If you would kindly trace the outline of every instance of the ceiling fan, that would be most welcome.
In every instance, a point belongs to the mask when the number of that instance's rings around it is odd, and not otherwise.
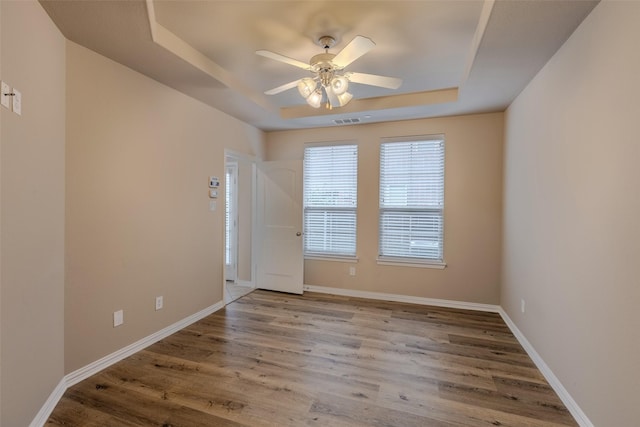
[[[347,91],[350,82],[392,89],[397,89],[403,82],[399,78],[345,71],[346,67],[375,47],[375,43],[371,39],[358,35],[336,55],[327,51],[336,44],[335,38],[331,36],[323,36],[318,39],[318,44],[325,49],[325,53],[318,54],[312,57],[308,64],[267,50],[257,50],[256,54],[294,66],[312,72],[314,77],[307,77],[290,82],[265,92],[268,95],[274,95],[293,88],[297,87],[300,94],[312,108],[319,108],[325,96],[327,100],[327,109],[346,105],[354,96]]]

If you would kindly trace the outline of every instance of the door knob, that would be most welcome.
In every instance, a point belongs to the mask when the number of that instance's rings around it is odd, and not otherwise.
[[[296,235],[296,236],[300,236],[303,234],[301,232],[297,232]]]

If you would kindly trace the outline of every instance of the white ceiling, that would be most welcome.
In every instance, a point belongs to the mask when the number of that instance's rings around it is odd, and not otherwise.
[[[125,1],[41,0],[42,5],[65,36],[69,39],[264,130],[335,126],[333,119],[358,118],[364,123],[504,110],[596,5],[598,1],[553,0],[489,1],[436,0],[386,1],[249,1],[129,0]],[[304,62],[324,50],[314,42],[322,35],[332,35],[339,42],[329,51],[336,54],[356,35],[370,37],[377,47],[346,68],[351,71],[400,77],[404,84],[396,90],[353,84],[349,87],[355,99],[345,107],[330,110],[310,108],[294,89],[272,96],[264,95],[264,91],[307,76],[304,70],[256,55],[255,50],[267,49]]]

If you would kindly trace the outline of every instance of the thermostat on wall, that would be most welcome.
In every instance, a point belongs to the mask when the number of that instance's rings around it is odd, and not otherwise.
[[[212,188],[216,188],[220,186],[219,178],[215,176],[210,176],[209,179],[209,187]]]

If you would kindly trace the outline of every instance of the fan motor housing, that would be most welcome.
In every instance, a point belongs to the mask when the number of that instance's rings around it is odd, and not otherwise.
[[[324,70],[332,70],[337,69],[331,60],[337,55],[329,53],[322,53],[316,55],[311,58],[310,63],[311,68],[314,72],[318,72]]]

